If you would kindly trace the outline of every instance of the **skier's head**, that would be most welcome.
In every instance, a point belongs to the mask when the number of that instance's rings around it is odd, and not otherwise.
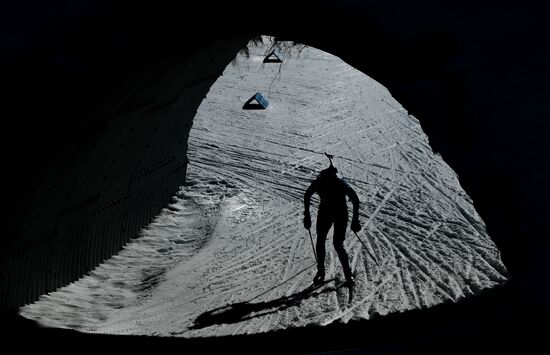
[[[329,167],[323,170],[319,173],[319,177],[323,179],[333,179],[337,177],[337,175],[336,175],[338,171],[333,165],[330,165]]]

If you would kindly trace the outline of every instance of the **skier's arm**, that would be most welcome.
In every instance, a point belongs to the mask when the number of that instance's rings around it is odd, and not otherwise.
[[[304,224],[304,228],[308,229],[309,230],[311,226],[311,220],[309,210],[311,196],[316,192],[316,179],[307,189],[304,195],[304,218],[303,222]]]
[[[353,205],[353,218],[352,220],[358,221],[359,207],[359,199],[356,193],[355,192],[348,184],[344,182],[346,187],[346,194],[349,198],[351,201]]]
[[[316,192],[317,185],[316,182],[318,180],[314,180],[307,189],[304,195],[304,215],[309,215],[309,209],[311,196]]]

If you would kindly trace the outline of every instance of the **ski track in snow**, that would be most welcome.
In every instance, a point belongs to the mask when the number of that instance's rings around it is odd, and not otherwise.
[[[254,47],[249,58],[238,56],[238,65],[229,65],[207,95],[197,113],[189,139],[187,181],[170,206],[123,251],[80,280],[21,309],[23,315],[49,325],[73,328],[88,332],[196,337],[254,333],[286,328],[370,318],[372,314],[387,314],[453,301],[505,282],[507,273],[497,249],[451,168],[431,149],[418,121],[404,110],[382,86],[334,56],[306,46],[299,56],[286,58],[269,94],[268,110],[242,111],[242,104],[258,90],[265,95],[279,68],[279,64],[260,64],[267,46]],[[302,227],[303,193],[318,172],[329,164],[323,152],[335,155],[334,163],[359,196],[362,228],[358,235],[375,257],[380,267],[348,229],[345,245],[357,280],[352,293],[343,286],[342,269],[332,245],[332,229],[327,240],[327,284],[308,292],[316,267],[308,232]],[[318,201],[314,195],[312,208],[314,220]]]

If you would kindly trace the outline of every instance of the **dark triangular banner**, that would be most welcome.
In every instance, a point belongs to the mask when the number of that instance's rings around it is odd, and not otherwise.
[[[243,109],[247,110],[260,109],[265,109],[267,108],[269,104],[267,100],[258,92],[256,94],[252,96],[249,100],[247,100],[243,106]]]
[[[278,54],[274,51],[273,51],[263,59],[263,63],[282,63],[282,60]]]

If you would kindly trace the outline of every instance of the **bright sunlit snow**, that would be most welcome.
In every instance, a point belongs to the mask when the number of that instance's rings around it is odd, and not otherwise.
[[[240,55],[211,88],[195,117],[189,140],[187,185],[182,187],[174,201],[125,249],[82,279],[21,309],[21,314],[49,326],[69,327],[88,332],[123,334],[171,335],[189,337],[266,332],[270,330],[368,318],[374,313],[385,314],[451,302],[506,281],[506,269],[470,199],[462,189],[454,172],[430,147],[417,119],[409,115],[384,87],[334,56],[310,47],[283,57],[283,64],[261,62],[270,44],[266,37],[266,44],[251,48],[250,58]],[[376,258],[376,262],[348,228],[345,245],[357,282],[351,291],[343,285],[342,269],[332,246],[332,230],[328,236],[326,265],[328,284],[308,290],[316,271],[311,241],[302,224],[304,191],[319,171],[329,165],[324,152],[335,155],[334,164],[359,196],[361,229],[358,235]],[[242,104],[258,91],[270,101],[267,110],[242,110]],[[311,213],[314,226],[317,208],[315,197]]]

